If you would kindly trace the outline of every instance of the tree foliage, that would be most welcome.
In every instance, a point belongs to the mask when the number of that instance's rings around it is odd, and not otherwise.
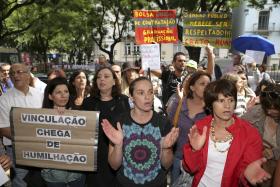
[[[40,5],[42,5],[47,1],[43,0],[0,0],[0,44],[7,44],[7,41],[12,41],[15,35],[18,35],[23,32],[31,28],[31,27],[36,21],[40,19],[40,16],[36,15],[32,17],[27,16],[23,18],[25,19],[24,23],[20,17],[20,13],[25,7],[29,7],[35,4]],[[10,18],[12,17],[17,18],[19,19],[14,19],[12,24]]]
[[[70,54],[70,62],[74,63],[74,56],[78,57],[78,63],[82,63],[85,58],[89,61],[94,45],[97,45],[101,51],[107,53],[111,62],[113,59],[113,54],[116,44],[123,40],[132,24],[132,10],[139,9],[177,9],[179,23],[185,9],[186,11],[208,11],[212,12],[229,11],[233,7],[238,6],[241,0],[202,0],[198,1],[194,0],[70,0],[0,0],[0,45],[14,46],[30,52],[39,58],[38,60],[47,61],[47,51],[53,50],[57,52]],[[268,0],[247,0],[251,5],[261,8]],[[274,0],[278,4],[280,0]]]
[[[92,37],[94,42],[99,46],[100,50],[108,54],[111,62],[113,61],[113,54],[114,48],[117,43],[121,42],[127,32],[128,28],[131,24],[130,20],[132,19],[132,11],[135,9],[141,9],[148,5],[146,1],[137,0],[139,1],[131,0],[98,0],[96,4],[92,9],[90,13],[93,18],[89,20],[93,27],[93,32]],[[110,43],[110,46],[107,45]]]

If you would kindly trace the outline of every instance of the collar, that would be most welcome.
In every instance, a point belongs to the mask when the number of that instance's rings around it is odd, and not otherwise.
[[[32,87],[29,86],[29,88],[27,94],[24,96],[30,95],[31,96],[35,95],[35,91],[36,89]],[[14,87],[10,90],[13,91],[15,94],[20,95],[24,95],[23,92]]]

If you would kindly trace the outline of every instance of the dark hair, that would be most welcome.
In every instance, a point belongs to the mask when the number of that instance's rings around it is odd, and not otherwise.
[[[203,71],[197,70],[199,71],[194,72],[188,79],[184,89],[187,97],[188,98],[192,99],[193,97],[193,93],[191,89],[189,88],[194,85],[197,81],[198,80],[203,76],[207,76],[211,82],[211,75],[208,73]]]
[[[267,110],[270,109],[276,109],[280,111],[280,85],[274,84],[270,84],[261,92],[260,97],[260,102],[265,113],[267,113]]]
[[[92,86],[90,93],[91,97],[101,98],[100,97],[100,91],[97,85],[97,80],[99,72],[105,69],[108,69],[112,74],[113,78],[115,81],[115,85],[113,85],[112,90],[112,96],[113,98],[121,95],[121,89],[119,81],[114,71],[109,67],[101,67],[96,73],[93,79]]]
[[[84,73],[86,77],[86,84],[84,96],[86,97],[89,94],[91,86],[90,88],[90,82],[88,78],[88,74],[83,70],[77,70],[75,71],[74,71],[71,75],[69,79],[70,92],[71,92],[74,99],[76,99],[77,95],[76,89],[73,83],[74,82],[76,77],[81,73]]]
[[[53,101],[49,99],[49,95],[53,93],[54,89],[59,85],[66,85],[69,91],[69,97],[70,95],[70,91],[68,82],[66,78],[61,77],[57,77],[49,81],[45,89],[44,93],[44,97],[43,101],[42,108],[53,108],[54,106],[54,105]],[[69,100],[65,107],[67,109],[71,107],[70,100],[69,98]]]
[[[204,92],[204,95],[205,109],[209,112],[213,114],[213,103],[218,100],[218,95],[221,94],[225,96],[226,97],[233,97],[235,101],[236,104],[237,102],[237,89],[235,85],[230,81],[225,79],[221,79],[212,82],[207,85]]]
[[[271,80],[272,79],[267,80],[263,80],[265,79],[261,80],[257,87],[255,92],[258,97],[260,95],[262,90],[261,90],[263,86],[267,87],[274,84]]]
[[[259,71],[262,73],[262,72],[266,72],[266,70],[267,68],[265,64],[262,64],[257,67],[263,69]]]
[[[186,56],[186,54],[182,52],[178,52],[174,54],[173,58],[172,63],[176,61],[178,55],[179,56],[181,55]]]
[[[146,77],[139,77],[137,78],[131,82],[131,84],[129,86],[129,93],[132,97],[133,95],[133,94],[135,87],[136,83],[142,81],[148,81],[152,86],[152,83],[150,79]]]

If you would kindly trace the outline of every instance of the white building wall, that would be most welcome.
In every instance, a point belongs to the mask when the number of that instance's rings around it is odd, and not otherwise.
[[[258,9],[252,8],[247,6],[246,10],[245,25],[245,33],[257,34],[261,35],[265,37],[274,43],[275,47],[275,50],[276,54],[270,56],[268,62],[270,65],[275,64],[279,65],[280,53],[280,18],[279,20],[280,14],[280,8],[279,6],[275,7],[270,1],[265,5],[264,9]],[[262,32],[258,31],[259,13],[261,11],[270,11],[269,22],[268,28],[267,32]]]

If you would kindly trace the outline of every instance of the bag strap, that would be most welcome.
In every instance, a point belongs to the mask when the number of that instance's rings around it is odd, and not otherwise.
[[[177,128],[179,119],[181,108],[182,108],[183,98],[180,98],[178,104],[178,106],[177,106],[175,114],[173,120],[173,124],[175,128],[176,126]]]

